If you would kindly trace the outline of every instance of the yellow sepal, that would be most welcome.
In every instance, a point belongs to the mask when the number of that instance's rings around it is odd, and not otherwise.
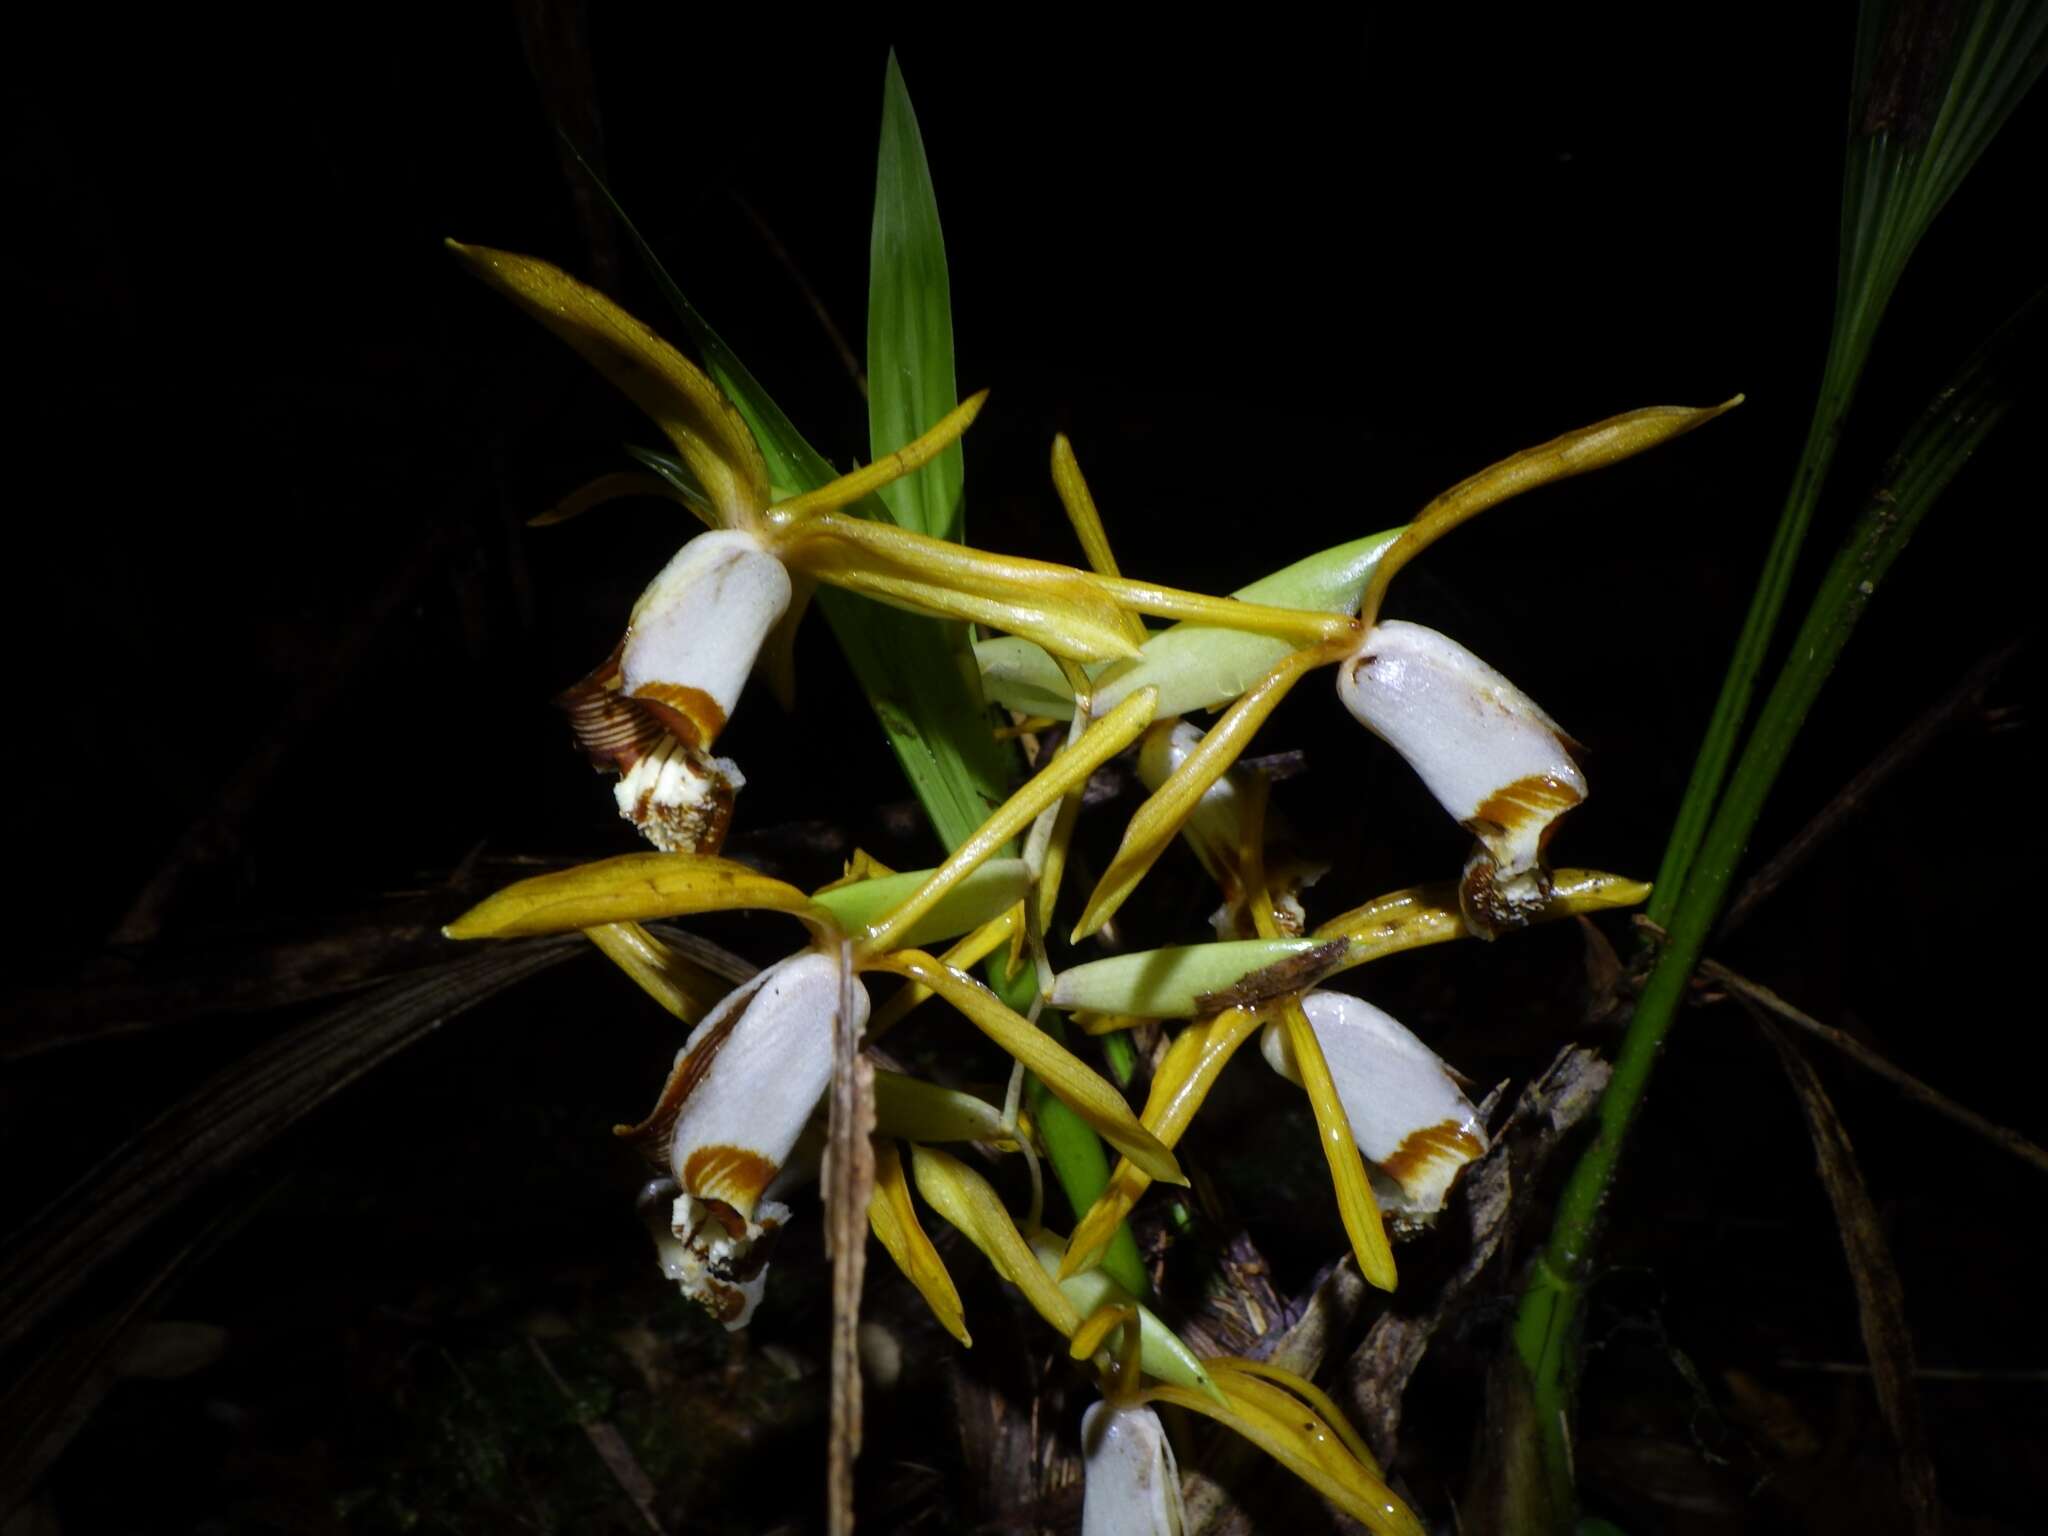
[[[1460,482],[1428,503],[1380,558],[1361,596],[1360,621],[1367,627],[1376,622],[1382,597],[1391,578],[1415,555],[1476,514],[1537,487],[1605,467],[1686,433],[1742,403],[1740,394],[1719,405],[1705,408],[1651,407],[1621,414],[1521,451]]]
[[[970,1239],[1002,1276],[1018,1287],[1037,1312],[1064,1337],[1071,1337],[1081,1323],[1075,1309],[1043,1269],[990,1184],[963,1162],[934,1148],[912,1144],[913,1175],[920,1195],[938,1214]]]
[[[959,404],[913,442],[861,468],[814,489],[796,495],[776,504],[774,511],[779,519],[800,519],[819,512],[841,508],[857,502],[924,465],[956,441],[973,422],[988,398],[988,390],[981,390]]]
[[[875,1182],[868,1206],[869,1226],[900,1269],[924,1299],[939,1323],[964,1346],[972,1347],[960,1298],[943,1262],[917,1218],[898,1147],[893,1140],[877,1139],[874,1145]]]
[[[1120,907],[1179,832],[1205,794],[1241,754],[1248,742],[1297,681],[1310,670],[1336,658],[1326,649],[1312,648],[1292,653],[1237,700],[1159,788],[1139,808],[1128,825],[1115,858],[1097,884],[1071,937],[1075,943],[1095,933]]]
[[[760,451],[743,420],[709,378],[655,332],[600,293],[537,258],[449,241],[447,245],[475,271],[573,348],[645,412],[672,442],[686,467],[705,490],[726,528],[756,528],[769,499],[769,478]]]
[[[645,992],[678,1019],[691,1025],[701,1020],[732,988],[732,983],[695,964],[636,922],[617,922],[584,929],[586,937]]]
[[[1133,657],[1140,653],[1128,635],[1123,609],[1096,579],[1071,567],[983,551],[888,524],[822,510],[780,524],[769,537],[774,551],[791,567],[821,580],[917,611],[981,624],[1029,639],[1053,654],[1087,662]]]
[[[1167,1148],[1174,1148],[1232,1055],[1271,1015],[1265,1009],[1235,1009],[1195,1020],[1173,1040],[1154,1075],[1141,1123]],[[1103,1192],[1074,1230],[1060,1268],[1063,1278],[1091,1267],[1153,1179],[1127,1158],[1118,1162]]]
[[[646,853],[625,855],[527,879],[494,893],[442,930],[452,939],[499,938],[542,934],[715,911],[747,909],[783,911],[797,917],[822,936],[836,932],[829,915],[800,890],[733,861],[707,855]]]
[[[1026,1068],[1109,1143],[1156,1179],[1176,1184],[1187,1183],[1172,1153],[1144,1128],[1117,1090],[1036,1025],[1009,1009],[991,990],[963,972],[953,970],[920,951],[903,950],[876,957],[870,964],[920,982],[954,1007]]]
[[[936,869],[925,885],[868,932],[856,948],[858,960],[885,949],[937,903],[946,891],[1027,827],[1043,812],[1142,734],[1152,717],[1157,698],[1156,688],[1139,691],[1093,725],[1020,788]]]

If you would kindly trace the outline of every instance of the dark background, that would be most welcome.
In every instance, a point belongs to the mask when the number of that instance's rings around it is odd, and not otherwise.
[[[586,19],[585,84],[560,33],[512,5],[26,35],[5,69],[14,599],[5,610],[20,700],[5,747],[13,970],[39,1029],[111,981],[232,973],[236,955],[436,890],[469,858],[597,856],[632,846],[546,701],[608,650],[628,604],[683,533],[674,508],[637,504],[531,534],[521,523],[654,433],[563,348],[463,274],[438,246],[447,234],[614,277],[626,305],[663,324],[654,290],[609,227],[580,218],[543,104],[598,117],[610,182],[686,290],[828,457],[867,457],[864,408],[788,270],[792,265],[860,351],[882,67],[896,45],[924,130],[948,241],[961,387],[994,391],[966,446],[969,537],[990,547],[1075,559],[1044,470],[1051,433],[1071,433],[1127,570],[1215,592],[1407,516],[1435,491],[1513,450],[1626,408],[1749,395],[1744,408],[1650,457],[1492,513],[1403,577],[1389,610],[1455,630],[1585,740],[1596,796],[1558,843],[1564,862],[1652,871],[1804,434],[1829,330],[1852,16],[1824,7],[1795,24],[1681,15],[1571,21],[1378,18],[1337,27],[1277,16],[1147,30],[1031,11],[890,26],[601,7]],[[534,1316],[566,1317],[575,1349],[664,1307],[603,1128],[636,1112],[675,1042],[624,987],[581,964],[465,1020],[287,1141],[269,1200],[169,1305],[228,1328],[226,1358],[185,1382],[117,1387],[50,1485],[67,1529],[395,1528],[423,1507],[447,1523],[617,1521],[533,1493],[570,1476],[545,1459],[475,1472],[461,1414],[525,1389],[482,1380]],[[1685,1515],[1625,1453],[1592,1474],[1632,1530],[1828,1527],[1697,1424],[1726,1410],[1730,1369],[1791,1395],[1847,1469],[1885,1466],[1867,1382],[1783,1365],[1860,1360],[1852,1293],[1795,1105],[1769,1048],[1725,1007],[1682,1025],[1620,1195],[1589,1394],[1590,1434],[1694,1458],[1722,1513]],[[1999,1121],[2039,1133],[2027,994],[2040,757],[2025,648],[1992,693],[1761,913],[1725,958]],[[1759,829],[1767,853],[1982,657],[2034,632],[2034,416],[2007,427],[1933,515],[1852,645]],[[1830,1058],[1821,1061],[1890,1227],[1924,1364],[1950,1371],[2041,1369],[2033,1175]],[[1989,153],[1914,262],[1883,335],[1787,618],[1790,625],[1891,445],[1936,384],[2039,279],[2039,250],[2017,227],[2045,146],[2037,101]],[[799,718],[753,696],[721,744],[747,771],[734,850],[816,882],[856,843],[898,864],[929,862],[892,761],[819,622],[801,646]],[[125,1034],[14,1063],[0,1088],[9,1217],[24,1216],[146,1113],[298,1014],[157,1017],[145,1001],[120,1015]],[[1308,755],[1280,802],[1334,859],[1318,913],[1450,870],[1462,839],[1313,683],[1261,739]],[[1390,967],[1372,990],[1481,1082],[1528,1075],[1578,1024],[1578,942],[1564,932]],[[1953,1510],[2016,1530],[2045,1492],[2020,1451],[2043,1426],[2039,1382],[1930,1381],[1925,1408]],[[1477,1408],[1468,1378],[1440,1384],[1413,1478],[1424,1507],[1446,1510]],[[104,949],[148,880],[226,806],[232,835],[180,883],[146,952]],[[738,1530],[809,1519],[816,1416],[796,1406],[772,1516],[724,1514]],[[1283,1293],[1336,1250],[1314,1208],[1272,1219]],[[920,1400],[881,1400],[881,1460],[913,1461]],[[736,1466],[708,1453],[686,1504],[712,1530]],[[1188,869],[1166,870],[1161,937],[1205,911]],[[940,1447],[924,1510],[972,1502]],[[719,936],[764,961],[787,935],[740,921]],[[103,1473],[126,1457],[148,1466],[149,1499]],[[588,1458],[573,1429],[535,1442]]]

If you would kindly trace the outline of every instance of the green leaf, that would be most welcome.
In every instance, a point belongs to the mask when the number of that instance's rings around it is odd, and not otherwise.
[[[958,403],[947,262],[935,196],[917,120],[893,49],[887,66],[871,240],[867,343],[870,458],[878,460],[926,432]],[[963,456],[957,443],[921,469],[883,489],[881,496],[898,525],[955,542],[963,537]]]
[[[1156,685],[1161,691],[1159,718],[1217,706],[1238,697],[1294,649],[1287,640],[1183,622],[1151,636],[1136,659],[1091,668],[1097,710],[1107,710],[1139,688]],[[1403,531],[1395,528],[1335,547],[1298,561],[1232,594],[1245,601],[1337,613],[1353,612],[1380,556]],[[1032,714],[1068,719],[1072,712],[1072,696],[1057,665],[1040,647],[1012,635],[976,643],[975,653],[986,691],[999,703]]]
[[[1917,525],[2013,405],[2022,368],[2039,378],[2043,295],[2037,292],[1932,400],[1904,441],[1824,577],[1703,838],[1615,1062],[1614,1074],[1598,1106],[1598,1134],[1571,1171],[1541,1261],[1532,1268],[1515,1320],[1514,1343],[1532,1383],[1543,1459],[1557,1507],[1568,1508],[1573,1490],[1570,1447],[1565,1437],[1574,1385],[1578,1319],[1594,1254],[1596,1225],[1666,1034],[1676,1017],[1770,791],[1855,626]]]
[[[1033,880],[1022,858],[1001,858],[985,862],[949,890],[928,913],[914,923],[896,943],[896,948],[919,948],[982,926],[1024,898]],[[849,933],[858,934],[884,917],[923,887],[935,871],[928,869],[873,878],[815,893],[814,900],[832,913]]]
[[[1648,915],[1656,924],[1669,924],[1725,780],[1813,513],[1882,319],[1917,243],[2048,63],[2048,7],[2039,0],[1977,0],[1954,30],[1931,24],[1923,7],[1900,0],[1866,0],[1860,13],[1849,144],[1845,167],[1838,276],[1830,349],[1807,441],[1656,878]]]
[[[1187,1017],[1304,990],[1342,964],[1348,947],[1345,941],[1291,938],[1236,940],[1158,949],[1116,956],[1072,967],[1056,976],[1051,1002],[1064,1009],[1158,1018]]]

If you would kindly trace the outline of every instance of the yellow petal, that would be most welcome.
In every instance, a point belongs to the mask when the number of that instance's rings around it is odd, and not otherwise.
[[[1092,772],[1136,739],[1150,722],[1157,697],[1155,688],[1140,691],[1096,723],[1007,800],[933,874],[924,886],[881,922],[873,926],[857,947],[862,960],[896,942],[959,881],[1033,822],[1038,815],[1074,788],[1085,785]]]
[[[815,489],[797,495],[777,504],[775,512],[792,519],[853,504],[927,463],[963,435],[987,401],[988,391],[983,389],[959,404],[917,439],[883,458]]]
[[[936,1212],[971,1240],[1003,1277],[1018,1287],[1037,1312],[1064,1337],[1071,1337],[1081,1322],[1074,1308],[1042,1268],[1007,1211],[987,1181],[961,1161],[933,1148],[912,1144],[913,1173],[919,1193]]]
[[[1094,933],[1121,906],[1187,821],[1208,790],[1226,771],[1291,688],[1307,671],[1336,659],[1336,654],[1327,648],[1295,651],[1236,701],[1162,785],[1134,814],[1114,859],[1098,883],[1072,935],[1074,943]]]
[[[967,972],[1022,928],[1023,906],[1021,902],[1005,913],[959,941],[939,957],[941,965]],[[874,1016],[867,1037],[872,1041],[933,995],[930,989],[914,982],[906,982]]]
[[[1265,1394],[1244,1391],[1241,1376],[1218,1380],[1227,1401],[1220,1403],[1198,1392],[1176,1386],[1154,1386],[1141,1393],[1142,1401],[1172,1403],[1218,1421],[1250,1441],[1378,1536],[1425,1536],[1425,1528],[1389,1488],[1363,1464],[1329,1455],[1328,1447],[1342,1442],[1313,1412],[1302,1406],[1283,1418],[1268,1410]]]
[[[530,257],[450,241],[446,243],[479,275],[565,341],[651,417],[677,449],[678,455],[711,499],[725,527],[755,527],[768,503],[768,477],[760,451],[742,418],[706,376],[650,328],[595,291],[550,264]]]
[[[917,611],[979,623],[1030,639],[1052,653],[1086,662],[1137,656],[1139,650],[1127,634],[1123,609],[1094,577],[1070,567],[978,550],[887,524],[825,510],[782,525],[772,538],[774,548],[788,564],[824,581]]]
[[[1174,1148],[1233,1053],[1271,1016],[1265,1009],[1235,1009],[1194,1021],[1174,1039],[1154,1075],[1141,1123],[1167,1148]],[[1062,1263],[1062,1277],[1083,1271],[1095,1263],[1152,1179],[1127,1158],[1118,1162],[1103,1192],[1075,1228]]]
[[[1099,575],[1115,578],[1120,573],[1098,510],[1075,457],[1070,441],[1063,432],[1055,435],[1052,451],[1052,475],[1056,491],[1067,513],[1091,569]],[[1145,628],[1135,615],[1127,614],[1125,628],[1133,643],[1142,646],[1147,638]]]
[[[1517,453],[1463,481],[1432,500],[1381,557],[1361,597],[1360,621],[1369,628],[1375,621],[1389,580],[1414,556],[1475,514],[1537,487],[1611,465],[1692,430],[1741,403],[1741,395],[1709,408],[1651,407],[1615,416]]]
[[[1271,1362],[1226,1357],[1210,1361],[1216,1375],[1228,1374],[1237,1378],[1240,1391],[1248,1391],[1241,1378],[1252,1377],[1276,1383],[1307,1403],[1340,1438],[1353,1457],[1375,1475],[1384,1479],[1384,1471],[1363,1439],[1328,1394],[1294,1371]]]
[[[1007,1052],[1026,1066],[1047,1088],[1123,1154],[1156,1178],[1175,1184],[1187,1183],[1172,1153],[1142,1126],[1117,1090],[1037,1026],[1004,1005],[994,993],[965,973],[950,969],[920,951],[906,950],[879,957],[871,964],[918,981],[950,1003]]]
[[[1289,1002],[1280,1014],[1306,1092],[1314,1109],[1323,1149],[1332,1175],[1340,1216],[1365,1279],[1372,1285],[1391,1292],[1396,1286],[1396,1268],[1375,1198],[1350,1129],[1349,1120],[1313,1030],[1298,1002]]]
[[[894,1141],[878,1138],[874,1144],[875,1186],[867,1207],[870,1227],[905,1276],[913,1283],[941,1325],[964,1346],[972,1346],[960,1297],[941,1258],[917,1219],[898,1147]]]
[[[636,921],[596,925],[585,930],[585,936],[663,1008],[686,1023],[697,1024],[731,989],[733,983],[702,968],[662,941]]]
[[[604,924],[650,920],[704,912],[744,909],[775,910],[794,915],[820,933],[831,930],[830,918],[801,891],[730,860],[703,855],[648,853],[621,856],[521,881],[490,896],[442,930],[453,939],[516,937],[589,928]]]

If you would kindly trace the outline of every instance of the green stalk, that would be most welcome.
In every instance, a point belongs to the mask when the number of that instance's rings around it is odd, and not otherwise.
[[[1571,1451],[1581,1309],[1601,1213],[1656,1061],[1763,802],[1814,698],[1877,583],[1925,510],[2004,408],[1978,390],[1992,387],[1992,353],[1981,354],[1920,422],[1891,466],[1891,486],[1875,498],[1828,575],[1732,776],[1727,770],[1846,416],[1886,308],[1921,237],[2048,62],[2048,4],[2041,0],[1977,0],[1956,13],[1931,12],[1902,0],[1864,0],[1857,35],[1836,306],[1826,367],[1804,450],[1661,864],[1648,916],[1666,930],[1666,943],[1639,999],[1598,1113],[1596,1137],[1571,1172],[1547,1244],[1526,1281],[1512,1336],[1528,1385],[1544,1483],[1523,1506],[1532,1524],[1567,1531],[1576,1507]]]
[[[1903,443],[1821,585],[1709,826],[1614,1065],[1614,1075],[1596,1113],[1596,1133],[1565,1188],[1549,1239],[1526,1285],[1514,1327],[1515,1348],[1533,1383],[1534,1409],[1553,1518],[1573,1507],[1568,1416],[1575,1399],[1578,1322],[1598,1220],[1661,1046],[1687,992],[1694,967],[1717,920],[1763,804],[1822,686],[1877,588],[1929,508],[2010,407],[2011,397],[2004,365],[2040,307],[2038,295],[1934,398]]]
[[[1660,866],[1647,913],[1654,922],[1669,923],[1718,797],[1817,502],[1883,315],[1921,237],[2041,70],[2048,9],[2035,0],[1977,5],[1947,57],[1921,51],[1948,41],[1919,9],[1876,0],[1862,8],[1857,39],[1852,121],[1846,162],[1836,303],[1827,362],[1803,451]]]

